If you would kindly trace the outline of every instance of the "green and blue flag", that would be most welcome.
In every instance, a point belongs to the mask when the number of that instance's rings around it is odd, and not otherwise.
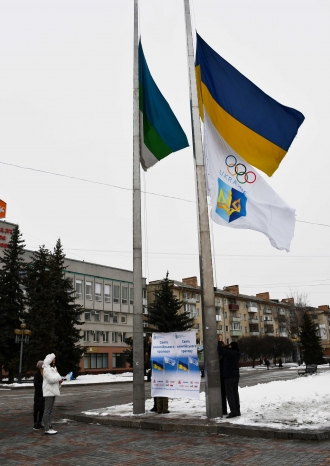
[[[144,170],[148,169],[171,153],[182,149],[189,146],[185,133],[166,100],[155,83],[149,70],[143,51],[142,46],[140,41],[139,46],[139,99],[140,121],[140,158],[141,164]]]

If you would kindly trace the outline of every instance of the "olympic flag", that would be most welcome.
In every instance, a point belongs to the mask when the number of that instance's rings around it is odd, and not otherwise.
[[[295,210],[288,206],[282,198],[272,189],[255,169],[244,161],[226,142],[218,132],[205,111],[204,128],[204,152],[208,194],[211,199],[212,206],[211,217],[213,221],[221,225],[233,228],[257,230],[269,238],[270,242],[276,249],[290,251],[290,243],[294,235],[295,219]]]

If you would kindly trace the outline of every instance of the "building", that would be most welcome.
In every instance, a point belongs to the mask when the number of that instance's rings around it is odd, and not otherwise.
[[[101,373],[110,372],[115,374],[127,371],[128,366],[122,353],[128,348],[124,341],[126,337],[133,337],[133,272],[131,271],[66,258],[65,263],[66,268],[65,273],[72,281],[76,303],[82,306],[81,322],[85,324],[81,326],[81,337],[80,344],[86,347],[86,351],[81,361],[81,373]],[[4,221],[0,221],[0,256],[4,255],[3,250],[7,247],[12,231],[15,225]],[[147,305],[146,294],[146,282],[143,278],[143,304]],[[34,251],[25,250],[24,258],[28,263]]]
[[[255,296],[244,295],[239,293],[239,285],[232,285],[221,290],[215,288],[215,314],[217,333],[222,335],[226,344],[243,336],[260,336],[267,335],[288,337],[298,343],[299,319],[299,309],[295,305],[293,297],[280,300],[271,300],[269,292],[259,293]],[[183,301],[183,308],[195,321],[192,330],[196,331],[197,345],[203,347],[202,311],[201,291],[196,277],[188,277],[181,281],[171,280],[171,287],[174,294],[178,300]],[[317,326],[322,342],[325,357],[330,357],[330,310],[328,305],[323,305],[316,308],[310,307],[304,308],[311,316]],[[160,286],[161,280],[150,282],[147,286],[147,303],[153,302],[155,289]]]

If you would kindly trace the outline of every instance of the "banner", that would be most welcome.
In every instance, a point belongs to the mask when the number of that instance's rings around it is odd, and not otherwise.
[[[0,218],[5,218],[6,216],[6,203],[0,199]]]
[[[196,338],[196,333],[191,331],[184,332],[154,333],[152,335],[151,362],[152,373],[151,382],[151,397],[157,397],[184,398],[199,399],[200,385],[200,371],[197,353]]]

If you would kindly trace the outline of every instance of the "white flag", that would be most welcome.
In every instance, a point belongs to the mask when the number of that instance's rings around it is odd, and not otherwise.
[[[212,206],[211,217],[213,221],[221,225],[233,228],[257,230],[267,236],[274,247],[280,250],[290,251],[290,243],[294,235],[295,219],[295,210],[286,204],[284,200],[269,186],[256,169],[247,163],[228,145],[215,128],[205,112],[204,129],[204,152],[208,194],[211,199]]]

